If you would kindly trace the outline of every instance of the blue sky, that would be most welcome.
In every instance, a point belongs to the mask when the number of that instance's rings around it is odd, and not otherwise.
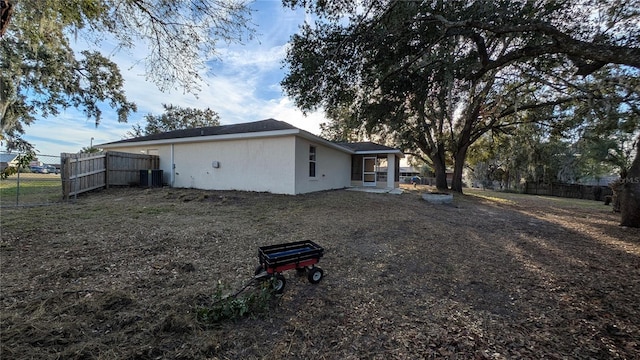
[[[31,142],[42,155],[58,155],[62,152],[74,153],[91,144],[97,144],[120,140],[139,121],[144,125],[143,118],[147,113],[161,114],[163,103],[195,108],[210,108],[220,114],[222,124],[231,124],[273,118],[284,121],[315,134],[320,134],[319,123],[326,121],[322,112],[312,113],[305,117],[283,93],[279,84],[284,76],[283,61],[290,36],[296,33],[305,20],[304,9],[291,10],[282,6],[280,0],[256,0],[251,6],[255,11],[253,15],[257,36],[243,45],[230,45],[220,42],[218,49],[221,60],[209,62],[209,71],[205,74],[201,92],[196,96],[178,90],[162,93],[153,83],[145,81],[143,65],[136,65],[136,61],[144,55],[143,48],[113,53],[105,42],[102,46],[103,55],[111,54],[112,60],[119,64],[125,83],[124,89],[129,100],[137,103],[138,111],[130,116],[128,123],[118,123],[116,114],[105,107],[102,120],[98,128],[79,111],[69,108],[56,117],[40,119],[26,129],[25,139]],[[78,38],[77,48],[88,47],[85,40]]]

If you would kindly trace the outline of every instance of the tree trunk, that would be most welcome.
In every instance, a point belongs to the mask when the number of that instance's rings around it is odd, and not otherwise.
[[[455,160],[454,167],[451,190],[459,193],[463,193],[463,184],[462,179],[464,166],[464,162],[466,157],[466,148],[465,150],[461,150],[456,153],[454,159]]]
[[[440,162],[441,161],[433,161],[435,175],[436,181],[436,186],[437,190],[441,191],[445,191],[448,190],[448,186],[446,176],[446,168],[445,164]]]
[[[621,226],[640,228],[640,140],[639,138],[637,149],[638,150],[626,177],[622,179],[622,183],[620,197]]]
[[[446,176],[446,172],[445,151],[443,146],[438,146],[436,153],[430,157],[433,163],[436,181],[436,186],[437,190],[442,191],[448,190],[448,186]]]

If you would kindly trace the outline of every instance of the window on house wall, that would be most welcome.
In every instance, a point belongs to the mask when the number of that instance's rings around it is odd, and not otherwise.
[[[309,177],[316,177],[316,147],[314,146],[310,146],[309,149]]]

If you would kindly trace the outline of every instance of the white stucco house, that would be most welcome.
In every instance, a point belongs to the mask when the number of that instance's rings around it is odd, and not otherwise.
[[[255,122],[172,131],[97,145],[105,150],[159,155],[164,184],[178,188],[194,188],[210,190],[234,190],[268,192],[282,194],[299,194],[325,190],[352,187],[373,187],[394,189],[399,186],[399,160],[404,156],[400,150],[370,142],[356,143],[334,143],[278,120],[268,119]],[[386,172],[379,172],[380,168],[386,168]]]

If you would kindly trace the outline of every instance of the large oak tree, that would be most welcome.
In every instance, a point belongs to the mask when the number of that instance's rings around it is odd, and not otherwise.
[[[436,170],[438,187],[442,188],[444,157],[450,154],[455,161],[453,190],[462,191],[461,172],[468,147],[490,129],[506,127],[518,121],[518,114],[525,112],[549,114],[559,114],[545,121],[559,123],[568,118],[576,105],[603,95],[581,85],[585,77],[614,68],[625,77],[637,77],[640,55],[640,30],[636,25],[640,16],[633,5],[616,1],[437,1],[413,2],[378,0],[366,0],[356,3],[292,0],[284,2],[291,6],[304,6],[318,16],[315,24],[306,26],[293,38],[287,61],[289,72],[282,85],[302,109],[309,110],[321,107],[329,110],[345,106],[358,112],[357,117],[373,131],[385,131],[399,136],[406,146],[420,149],[432,162]],[[615,84],[617,79],[604,80]]]

